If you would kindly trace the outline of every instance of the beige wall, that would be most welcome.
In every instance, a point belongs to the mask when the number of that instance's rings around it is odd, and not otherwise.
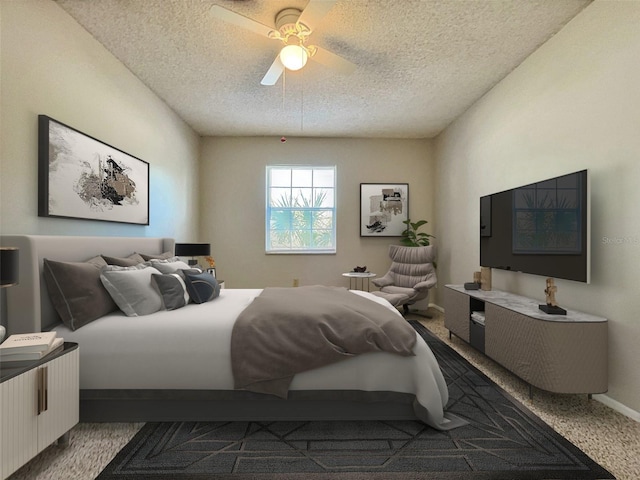
[[[436,217],[440,248],[439,276],[441,284],[467,282],[479,265],[479,196],[508,188],[587,168],[591,178],[592,232],[592,283],[588,285],[575,282],[558,280],[558,302],[563,306],[588,312],[609,318],[609,397],[636,412],[640,411],[640,335],[638,277],[640,262],[640,188],[640,61],[640,2],[597,1],[588,7],[437,138],[437,206]],[[493,287],[544,300],[544,277],[494,270]]]
[[[197,178],[200,139],[191,129],[121,63],[55,3],[49,0],[1,1],[0,124],[1,128],[0,165],[0,233],[40,234],[151,236],[172,236],[186,240],[196,236],[198,208],[197,191],[193,186]],[[151,213],[149,226],[137,226],[118,223],[37,217],[37,114],[45,114],[150,163],[150,195]]]
[[[409,183],[409,214],[415,220],[424,218],[432,222],[428,225],[433,229],[433,164],[430,140],[323,139],[315,138],[290,138],[283,145],[278,138],[255,137],[251,138],[205,138],[202,147],[201,184],[202,238],[211,242],[219,277],[224,278],[230,288],[255,288],[267,286],[291,286],[294,278],[299,278],[300,285],[319,284],[348,286],[348,280],[340,275],[356,266],[366,265],[371,271],[381,275],[387,271],[389,263],[387,255],[388,245],[399,242],[397,237],[371,238],[359,236],[359,183]],[[265,255],[265,167],[270,164],[312,164],[337,166],[337,255]]]

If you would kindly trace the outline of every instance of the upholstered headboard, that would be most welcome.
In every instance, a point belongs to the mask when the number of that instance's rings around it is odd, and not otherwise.
[[[44,258],[67,262],[82,262],[101,254],[117,257],[125,257],[135,252],[147,254],[158,254],[174,250],[175,240],[170,238],[66,236],[21,235],[2,235],[0,239],[0,245],[19,248],[19,285],[5,289],[7,300],[7,334],[34,332],[50,329],[61,321],[50,301],[42,273]]]

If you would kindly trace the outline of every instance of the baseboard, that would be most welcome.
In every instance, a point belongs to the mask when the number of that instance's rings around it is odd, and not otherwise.
[[[593,399],[598,401],[602,403],[611,408],[619,413],[628,417],[637,422],[640,422],[640,412],[634,410],[619,402],[604,394],[594,394]]]
[[[432,308],[442,313],[444,313],[444,308],[436,304],[430,303],[429,306],[429,308]]]

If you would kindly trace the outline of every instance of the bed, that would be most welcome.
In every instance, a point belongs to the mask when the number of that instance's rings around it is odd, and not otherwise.
[[[437,429],[449,429],[460,425],[460,421],[445,412],[448,395],[446,384],[432,352],[418,334],[411,357],[384,352],[365,353],[342,361],[296,374],[291,382],[286,400],[274,395],[235,389],[230,359],[230,342],[233,326],[239,314],[262,293],[262,289],[223,289],[215,300],[202,304],[189,304],[177,310],[162,310],[150,315],[131,317],[117,310],[73,331],[63,324],[51,301],[43,275],[44,258],[61,262],[84,262],[98,254],[124,258],[134,252],[157,254],[174,250],[174,239],[160,238],[4,235],[1,244],[20,248],[20,285],[6,290],[8,333],[54,330],[67,341],[78,342],[80,353],[80,421],[176,421],[346,419],[419,419]],[[365,292],[350,292],[394,311],[400,321],[404,321],[399,313],[385,301]]]

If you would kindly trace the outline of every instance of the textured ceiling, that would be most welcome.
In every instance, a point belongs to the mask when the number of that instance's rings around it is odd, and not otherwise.
[[[344,75],[311,61],[300,72],[287,72],[275,86],[260,86],[260,81],[278,53],[280,42],[223,22],[209,14],[210,5],[217,4],[272,27],[277,13],[285,7],[304,9],[309,0],[55,0],[61,6],[165,102],[199,134],[215,136],[254,135],[348,137],[426,138],[435,136],[589,4],[591,0],[339,0],[316,27],[308,41],[344,57],[356,65],[355,73]]]

